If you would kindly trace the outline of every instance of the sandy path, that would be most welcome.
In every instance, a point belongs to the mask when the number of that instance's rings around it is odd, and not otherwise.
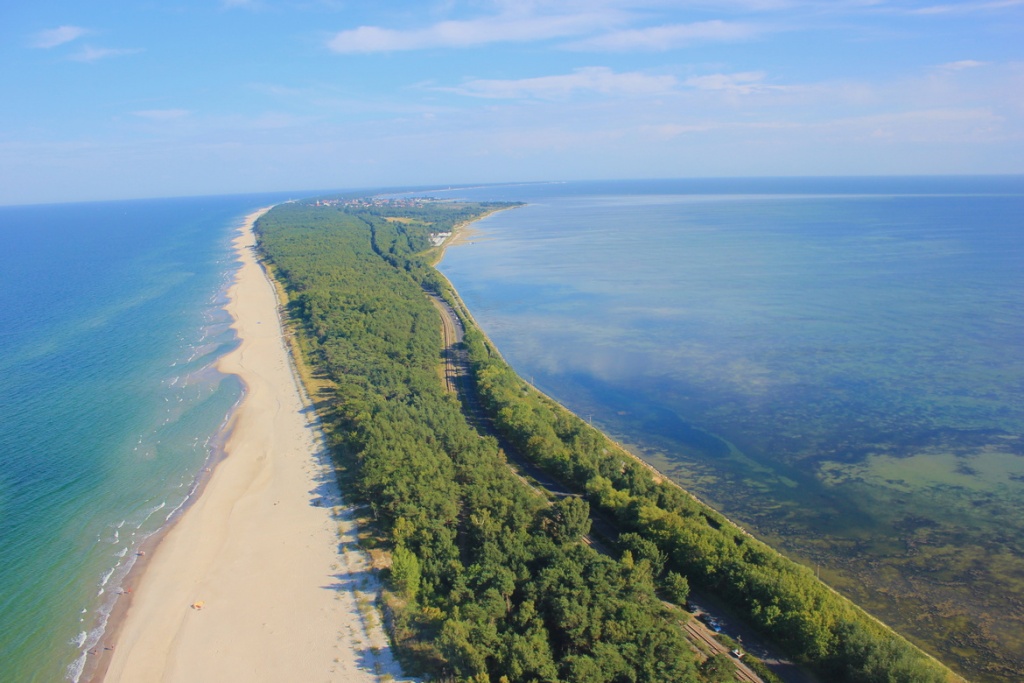
[[[252,225],[261,211],[248,216],[235,244],[243,264],[230,293],[229,307],[242,344],[219,363],[222,372],[239,374],[248,390],[235,418],[224,461],[217,466],[204,492],[160,542],[136,588],[104,679],[105,683],[274,681],[379,681],[386,673],[401,678],[381,631],[379,613],[370,607],[376,585],[355,545],[355,529],[341,505],[331,473],[321,462],[323,444],[312,414],[306,412],[283,342],[274,289],[252,254]],[[197,600],[205,603],[201,611],[191,608]]]

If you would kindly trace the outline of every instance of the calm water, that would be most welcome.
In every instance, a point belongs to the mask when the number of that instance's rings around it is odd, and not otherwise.
[[[235,343],[223,305],[223,295],[236,264],[229,244],[245,213],[286,197],[267,195],[0,208],[0,650],[0,681],[76,681],[86,660],[85,651],[101,643],[102,628],[141,540],[155,532],[188,498],[197,474],[215,447],[215,436],[240,395],[239,382],[216,373],[211,364]]]
[[[469,243],[450,248],[441,266],[482,326],[520,373],[709,501],[797,558],[820,567],[823,577],[973,677],[1020,681],[1024,670],[1024,428],[1024,177],[578,183],[495,187],[429,193],[435,196],[527,201],[529,205],[482,220]]]

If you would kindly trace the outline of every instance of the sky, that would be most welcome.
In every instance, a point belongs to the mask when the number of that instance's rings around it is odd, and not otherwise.
[[[46,0],[2,3],[0,18],[0,205],[254,192],[551,180],[701,177],[1024,173],[1024,0],[437,0],[119,0],[115,2]]]

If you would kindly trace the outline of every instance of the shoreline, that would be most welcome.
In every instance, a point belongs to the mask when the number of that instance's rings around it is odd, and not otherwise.
[[[203,470],[197,474],[188,500],[163,526],[141,541],[134,552],[135,556],[131,567],[124,576],[117,598],[105,619],[102,636],[95,646],[85,655],[92,658],[86,660],[81,676],[78,680],[84,683],[103,683],[108,672],[117,640],[121,633],[134,596],[133,585],[137,585],[145,575],[153,554],[162,540],[196,499],[201,496],[210,477],[211,471],[224,456],[223,451],[211,454]],[[225,425],[224,430],[228,430],[230,421]]]
[[[203,493],[217,465],[227,457],[225,446],[231,436],[234,417],[244,398],[244,392],[227,415],[215,434],[210,437],[210,450],[201,470],[196,473],[186,499],[172,511],[163,525],[143,539],[134,550],[131,565],[121,579],[117,597],[103,621],[101,636],[92,649],[85,654],[86,659],[78,678],[72,679],[82,683],[102,683],[110,665],[114,648],[109,646],[116,644],[134,596],[132,586],[137,584],[144,575],[155,550],[159,547],[160,542]]]
[[[173,523],[149,539],[131,574],[135,590],[119,599],[112,611],[91,680],[105,683],[147,681],[244,681],[313,680],[376,681],[385,675],[401,678],[372,603],[379,586],[359,548],[351,509],[343,505],[318,422],[295,372],[294,361],[285,343],[276,288],[255,254],[254,222],[271,207],[248,214],[233,245],[241,264],[228,291],[227,309],[241,344],[216,362],[220,372],[238,375],[246,389],[226,428],[223,454],[200,475],[194,499]]]
[[[500,212],[507,211],[525,206],[524,204],[514,206],[496,208],[474,219],[468,220],[452,226],[452,235],[435,248],[434,258],[430,258],[429,265],[440,273],[438,267],[443,259],[449,246],[472,244],[470,240],[481,233],[480,229],[473,227],[478,223]]]

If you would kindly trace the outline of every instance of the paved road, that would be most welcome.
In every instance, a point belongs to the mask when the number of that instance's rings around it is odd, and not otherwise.
[[[492,420],[482,409],[471,376],[467,350],[463,347],[464,329],[461,321],[449,304],[439,297],[430,294],[431,301],[442,315],[445,362],[444,382],[447,390],[459,398],[467,419],[479,432],[495,437],[514,472],[530,485],[549,497],[560,498],[577,494],[521,455],[497,430]],[[814,677],[780,655],[773,646],[766,642],[755,632],[731,616],[717,600],[698,591],[692,591],[690,601],[698,610],[712,616],[722,624],[723,632],[742,644],[744,650],[759,658],[785,683],[818,683]],[[600,514],[592,511],[592,532],[584,540],[598,551],[610,556],[615,556],[608,547],[618,536],[613,525]],[[687,637],[701,649],[728,655],[730,649],[714,638],[714,633],[697,619],[689,619],[683,627]],[[761,679],[740,660],[733,660],[737,665],[737,679],[745,683],[764,683]]]

